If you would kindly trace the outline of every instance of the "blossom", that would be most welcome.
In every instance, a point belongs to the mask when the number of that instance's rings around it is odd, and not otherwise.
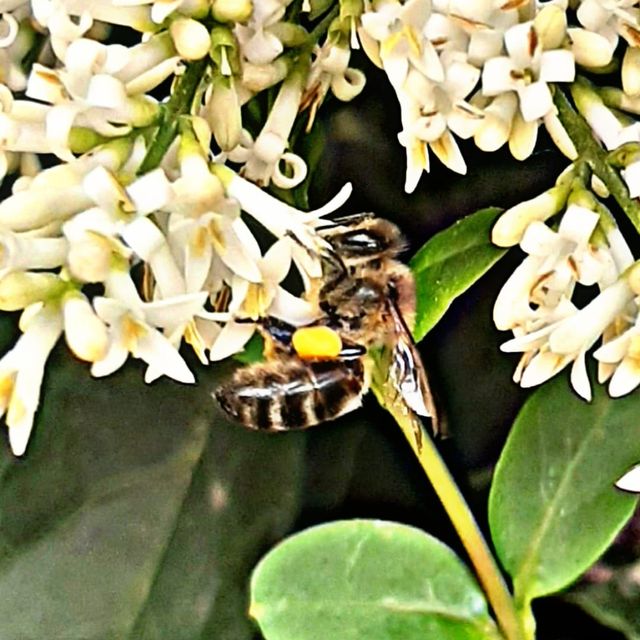
[[[524,353],[513,378],[524,387],[537,385],[554,375],[572,362],[571,382],[581,398],[590,399],[591,392],[585,365],[585,354],[597,340],[607,332],[634,297],[633,289],[624,273],[633,260],[627,246],[620,246],[620,232],[614,227],[606,228],[607,243],[595,244],[592,239],[597,224],[607,225],[607,221],[601,221],[601,215],[580,205],[570,204],[555,232],[540,221],[530,222],[523,235],[520,245],[529,254],[503,286],[494,305],[494,322],[499,329],[511,329],[515,336],[500,347],[503,351]],[[571,301],[576,284],[599,285],[602,292],[581,310]]]
[[[585,361],[586,353],[608,327],[633,299],[636,295],[625,278],[621,278],[614,284],[606,288],[586,306],[579,311],[569,308],[569,313],[564,317],[547,325],[538,331],[514,338],[501,346],[502,351],[513,352],[526,352],[514,378],[524,387],[535,386],[547,380],[572,362],[571,379],[572,386],[583,399],[591,400],[591,391]]]
[[[279,285],[290,270],[292,260],[291,245],[287,238],[282,238],[272,245],[263,257],[257,258],[256,264],[260,272],[260,281],[253,283],[234,276],[231,281],[231,301],[228,309],[231,319],[223,328],[210,350],[210,360],[219,360],[240,351],[253,334],[259,319],[269,316],[276,317],[294,325],[308,324],[316,318],[317,311],[312,304],[287,292]]]
[[[0,415],[4,415],[8,429],[10,445],[14,455],[22,456],[26,449],[33,426],[34,416],[39,403],[40,393],[46,362],[62,331],[62,319],[56,309],[49,306],[41,306],[37,309],[33,308],[25,312],[21,323],[23,332],[16,343],[0,360]]]
[[[279,22],[284,15],[285,11],[291,0],[262,0],[253,4],[253,10],[249,19],[245,24],[239,23],[235,25],[234,31],[240,46],[243,57],[248,61],[255,64],[264,64],[272,62],[284,49],[282,42],[273,31],[273,27]]]
[[[181,326],[193,319],[194,315],[202,309],[207,296],[206,292],[202,292],[180,295],[153,302],[143,302],[127,274],[114,272],[107,283],[106,296],[94,297],[93,304],[98,317],[109,327],[109,345],[103,358],[94,362],[91,368],[92,376],[99,377],[109,375],[121,367],[129,355],[144,361],[149,365],[145,379],[154,379],[159,375],[165,375],[175,380],[185,383],[195,383],[195,377],[170,340],[155,328]]]
[[[244,154],[228,155],[232,160],[245,163],[241,173],[258,185],[265,186],[272,181],[277,186],[288,189],[298,185],[307,176],[307,167],[303,159],[294,153],[285,151],[289,143],[289,138],[299,109],[304,87],[305,76],[298,70],[294,70],[282,84],[269,114],[259,134],[250,146],[243,149]],[[286,167],[283,172],[282,165]]]
[[[519,112],[524,123],[536,123],[554,108],[548,82],[572,82],[575,76],[575,66],[573,52],[562,48],[545,48],[545,39],[541,37],[534,20],[511,26],[504,34],[504,42],[507,55],[493,57],[485,62],[482,72],[482,94],[488,97],[497,96],[505,92],[515,92],[518,98]],[[535,140],[538,126],[530,126],[529,136]],[[534,147],[530,144],[524,147]]]

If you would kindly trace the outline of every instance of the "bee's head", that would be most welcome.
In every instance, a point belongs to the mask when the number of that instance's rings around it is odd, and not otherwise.
[[[380,258],[392,258],[405,248],[405,240],[397,226],[389,221],[381,218],[357,216],[358,217],[325,229],[320,229],[320,233],[330,244],[335,252],[346,262],[355,262],[368,261]]]

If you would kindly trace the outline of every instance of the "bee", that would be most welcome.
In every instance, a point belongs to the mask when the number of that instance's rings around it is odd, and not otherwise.
[[[405,239],[396,225],[372,214],[359,214],[334,220],[316,229],[326,248],[321,251],[322,277],[315,296],[322,315],[312,326],[294,327],[274,318],[264,318],[260,329],[265,341],[265,361],[238,369],[229,381],[218,388],[215,395],[223,411],[246,427],[270,432],[302,429],[337,418],[358,408],[371,383],[371,350],[379,349],[387,351],[386,384],[390,384],[408,409],[418,415],[435,418],[435,409],[426,374],[408,327],[412,325],[415,311],[415,289],[412,275],[408,267],[396,259],[405,246]]]

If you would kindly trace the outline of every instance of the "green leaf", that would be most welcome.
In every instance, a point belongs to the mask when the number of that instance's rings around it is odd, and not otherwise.
[[[2,638],[74,640],[251,640],[255,631],[246,616],[246,591],[250,573],[263,550],[288,532],[300,509],[306,437],[302,433],[270,438],[224,421],[211,396],[213,381],[209,371],[198,370],[200,386],[181,385],[164,379],[145,386],[140,368],[133,365],[106,380],[93,380],[84,366],[54,358],[34,435],[24,460],[13,460],[4,441],[0,449],[0,620]]]
[[[250,613],[257,621],[267,640],[359,640],[407,640],[433,638],[452,640],[476,640],[499,637],[490,617],[481,591],[467,569],[452,551],[442,543],[420,530],[396,523],[368,520],[338,521],[311,528],[284,541],[264,557],[253,573]]]
[[[490,229],[501,212],[498,208],[492,207],[480,210],[458,221],[451,226],[432,237],[413,257],[410,264],[415,276],[417,301],[416,318],[414,333],[415,338],[418,342],[428,333],[443,316],[455,298],[462,294],[488,270],[506,251],[491,244]]]
[[[566,595],[565,599],[579,606],[604,625],[622,632],[630,640],[640,640],[640,564],[640,560],[628,566],[606,568],[610,573],[608,579],[598,583],[582,586]]]
[[[243,349],[243,351],[234,355],[233,359],[245,364],[250,364],[261,361],[263,360],[264,340],[258,332],[255,332]]]
[[[489,501],[489,521],[496,549],[505,568],[513,578],[517,602],[526,610],[533,598],[556,592],[571,583],[601,555],[631,515],[637,499],[614,488],[614,482],[634,463],[640,459],[639,395],[611,400],[601,386],[595,386],[593,403],[586,403],[572,393],[565,376],[560,376],[540,388],[526,403],[517,418],[496,468]]]

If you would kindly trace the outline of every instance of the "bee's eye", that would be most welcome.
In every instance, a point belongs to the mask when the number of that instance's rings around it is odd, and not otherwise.
[[[386,244],[381,237],[365,231],[359,230],[344,233],[336,237],[332,241],[337,251],[348,256],[363,256],[374,255],[385,250]]]

